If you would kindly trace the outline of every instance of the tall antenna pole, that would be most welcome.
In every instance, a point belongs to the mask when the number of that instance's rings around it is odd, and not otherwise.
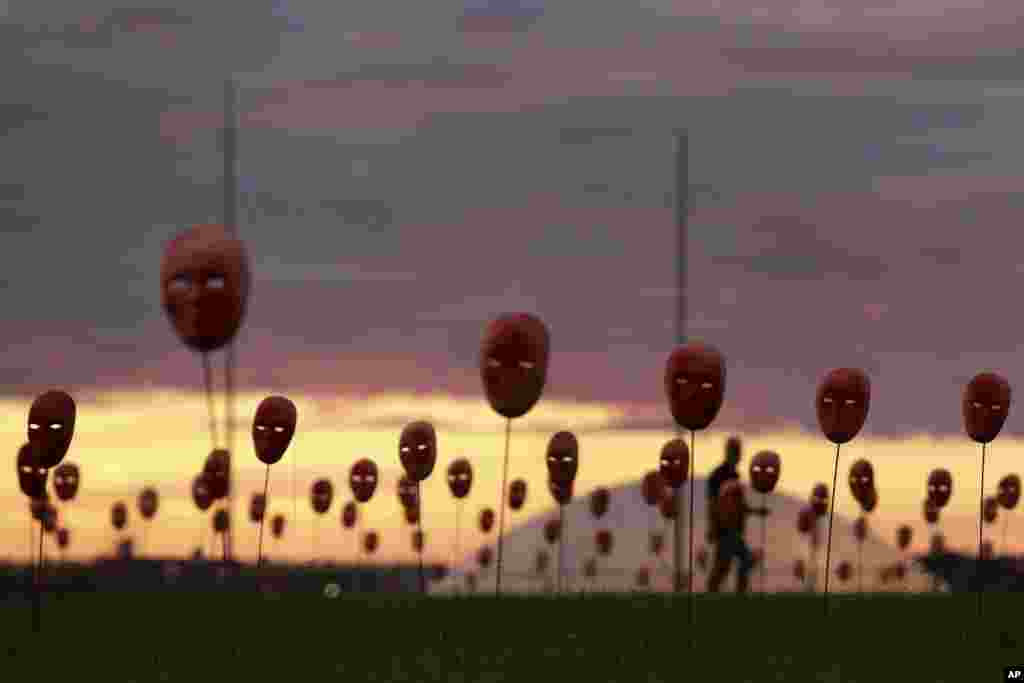
[[[676,130],[674,134],[674,204],[676,235],[676,323],[675,328],[676,344],[681,345],[686,344],[687,278],[687,225],[689,208],[688,155],[688,135],[686,130]],[[681,591],[682,564],[681,559],[683,542],[682,531],[686,520],[680,492],[677,491],[675,500],[677,521],[674,526],[674,561],[676,574],[673,578],[675,592]],[[691,471],[689,477],[694,477],[695,473]],[[676,427],[681,438],[681,429]]]
[[[236,88],[233,79],[227,78],[224,84],[224,117],[222,133],[223,169],[223,224],[232,235],[237,235],[237,143]],[[226,365],[227,413],[227,446],[230,456],[228,508],[229,512],[228,544],[229,550],[229,558],[234,559],[234,532],[237,522],[235,518],[235,493],[238,483],[235,477],[235,460],[236,456],[235,443],[235,404],[234,371],[236,358],[234,340],[227,347]]]

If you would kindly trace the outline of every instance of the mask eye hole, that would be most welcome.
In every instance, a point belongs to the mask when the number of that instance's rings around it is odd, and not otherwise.
[[[534,362],[524,360],[519,362],[520,368],[528,370],[532,370],[535,366]]]
[[[1001,411],[1001,405],[999,404],[993,404],[991,407],[992,411],[997,412]]]
[[[856,404],[856,401],[853,399],[846,399],[845,402],[846,405],[851,405],[851,406]]]
[[[186,275],[180,275],[173,278],[168,282],[167,287],[168,291],[172,293],[178,293],[178,294],[186,292],[191,288],[191,280]]]
[[[39,430],[41,426],[37,423],[31,423],[28,425],[30,430]]]
[[[683,385],[688,384],[688,380],[687,378],[683,376],[678,376],[675,381],[677,385]]]
[[[256,428],[257,431],[266,431],[267,427],[261,424],[257,424],[255,428]]]
[[[713,388],[713,383],[709,382],[705,382],[701,384],[701,388],[708,390]]]
[[[410,449],[409,450],[409,446],[405,445],[404,445],[400,447],[400,451],[403,453],[408,453]]]
[[[223,290],[226,285],[226,280],[224,276],[220,275],[214,275],[207,277],[204,284],[206,289],[217,291]]]
[[[419,449],[417,450],[425,450],[427,449],[427,445],[425,444],[419,444],[417,448]]]
[[[973,401],[973,406],[975,409],[979,409],[982,408],[982,404],[979,402],[975,401],[974,403]]]
[[[833,400],[831,396],[825,396],[823,399],[823,403],[828,404],[832,404]]]
[[[277,433],[283,433],[285,430],[285,428],[281,426],[278,426],[274,427],[274,432]]]
[[[487,361],[488,367],[493,368],[501,368],[501,362],[497,359],[493,357],[489,357]]]

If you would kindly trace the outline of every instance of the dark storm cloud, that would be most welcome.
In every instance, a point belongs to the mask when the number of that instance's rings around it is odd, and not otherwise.
[[[796,422],[812,430],[815,384],[830,367],[853,365],[869,370],[876,391],[867,429],[879,434],[927,429],[958,433],[961,385],[983,367],[1020,375],[1018,318],[991,314],[998,302],[1022,285],[1018,263],[1022,184],[994,182],[1017,167],[1015,98],[981,98],[977,81],[1009,75],[1000,58],[971,63],[963,46],[946,54],[941,36],[925,48],[848,35],[829,39],[623,8],[594,10],[586,32],[572,12],[545,14],[528,37],[461,37],[451,29],[458,3],[409,8],[403,20],[397,2],[360,9],[329,3],[290,3],[306,30],[281,37],[287,20],[266,1],[229,13],[216,4],[190,4],[160,16],[84,3],[57,10],[45,2],[21,6],[37,18],[1,28],[0,55],[11,75],[0,98],[0,156],[17,161],[0,167],[0,280],[6,320],[0,378],[11,392],[62,386],[200,386],[198,359],[180,347],[160,309],[155,275],[164,242],[184,225],[218,219],[221,213],[219,138],[221,77],[242,68],[240,153],[242,228],[253,262],[254,294],[239,341],[240,385],[287,389],[436,391],[480,395],[477,352],[484,322],[502,311],[527,310],[539,313],[553,332],[550,398],[660,403],[664,357],[674,342],[675,296],[672,130],[690,129],[689,336],[712,340],[729,358],[730,386],[720,425],[746,431]],[[910,77],[949,67],[950,80],[939,91]],[[622,428],[663,428],[658,415],[628,418]],[[812,81],[824,95],[799,94]],[[994,179],[963,187],[979,173]]]

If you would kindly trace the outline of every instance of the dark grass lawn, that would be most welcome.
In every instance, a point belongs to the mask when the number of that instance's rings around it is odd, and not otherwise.
[[[841,681],[849,683],[923,682],[978,683],[1001,680],[1003,666],[1024,664],[1023,594],[986,594],[984,622],[977,619],[975,595],[908,595],[832,596],[829,619],[824,619],[821,595],[696,596],[695,646],[691,648],[686,596],[588,594],[584,597],[437,597],[391,594],[343,595],[335,599],[306,595],[273,597],[169,592],[47,595],[43,607],[43,638],[32,636],[28,603],[15,598],[5,602],[0,653],[0,680],[152,681],[368,681],[391,682],[585,681],[595,683],[626,681]]]

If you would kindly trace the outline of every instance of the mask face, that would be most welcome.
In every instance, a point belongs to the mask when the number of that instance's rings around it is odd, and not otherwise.
[[[249,291],[249,275],[247,259],[243,245],[221,225],[197,225],[180,234],[166,245],[161,265],[161,294],[162,304],[177,334],[184,344],[195,351],[208,352],[224,347],[237,333],[245,313]]]
[[[149,520],[153,518],[157,512],[159,499],[158,494],[153,488],[146,488],[140,494],[138,500],[138,507],[140,514],[144,519]]]
[[[379,536],[377,532],[373,531],[368,531],[364,537],[364,549],[367,554],[371,555],[375,552],[379,545]]]
[[[939,517],[939,509],[931,500],[925,500],[923,506],[923,515],[927,524],[934,524],[938,523]]]
[[[425,536],[423,531],[417,528],[412,535],[412,546],[415,553],[422,553],[425,545]]]
[[[642,481],[641,490],[641,494],[645,504],[651,507],[657,506],[666,494],[665,491],[667,484],[661,475],[659,470],[651,470],[645,475]]]
[[[662,449],[659,460],[659,470],[663,479],[671,489],[678,490],[688,478],[690,454],[689,449],[683,439],[677,438],[666,443]]]
[[[641,567],[637,569],[635,579],[637,587],[642,588],[647,588],[650,584],[650,570],[646,567]]]
[[[863,428],[868,413],[870,398],[870,382],[868,376],[862,370],[850,368],[839,368],[828,373],[818,388],[815,403],[819,425],[825,437],[835,444],[842,444],[851,441]]]
[[[76,412],[75,403],[71,396],[62,391],[49,391],[36,398],[30,408],[28,419],[28,439],[37,452],[40,466],[48,470],[58,465],[65,456],[70,446],[74,431]]]
[[[48,475],[47,469],[41,466],[36,449],[30,444],[24,444],[19,450],[16,461],[16,466],[20,488],[23,494],[32,499],[42,499],[46,494],[46,483]]]
[[[419,482],[428,478],[435,466],[437,454],[437,442],[434,427],[429,423],[420,421],[409,424],[403,430],[400,437],[399,452],[401,462],[408,478],[415,482]]]
[[[195,504],[199,510],[205,512],[212,505],[213,499],[210,487],[205,476],[201,474],[194,479],[192,485],[192,496]]]
[[[998,500],[1000,505],[1007,510],[1013,510],[1016,506],[1020,498],[1021,480],[1019,476],[1015,474],[1011,474],[1002,478],[998,485]]]
[[[866,460],[860,459],[851,466],[849,477],[849,483],[852,494],[855,500],[862,504],[874,487],[874,475],[872,465]]]
[[[986,524],[991,524],[997,520],[999,506],[996,498],[992,497],[986,497],[983,502],[982,516]]]
[[[549,354],[549,336],[546,328],[537,317],[527,314],[509,314],[500,317],[489,324],[485,330],[480,353],[480,369],[486,397],[493,410],[504,417],[511,419],[523,416],[539,401],[545,385]]]
[[[767,494],[772,492],[776,486],[781,473],[781,458],[777,453],[770,451],[761,451],[755,455],[751,462],[749,474],[752,488],[758,493]]]
[[[913,531],[911,527],[906,525],[902,525],[897,530],[897,544],[900,550],[906,550],[909,546],[911,542],[913,534]]]
[[[266,508],[266,497],[262,494],[257,493],[252,495],[249,511],[249,516],[252,523],[260,523],[264,519]]]
[[[489,533],[493,527],[495,520],[495,512],[490,508],[484,508],[481,512],[479,518],[479,527],[484,534]]]
[[[535,564],[535,572],[538,574],[542,574],[546,573],[550,565],[550,557],[546,550],[541,549],[537,552]]]
[[[656,532],[651,532],[649,539],[649,549],[651,554],[655,556],[660,556],[664,549],[665,541],[664,533]]]
[[[351,529],[356,525],[358,517],[358,508],[356,503],[352,501],[348,501],[342,508],[342,526],[346,529]]]
[[[510,484],[509,491],[509,507],[513,510],[518,510],[522,508],[525,503],[527,491],[527,484],[525,480],[521,479],[517,479]]]
[[[576,438],[572,433],[564,431],[555,434],[551,439],[548,445],[546,459],[550,480],[559,483],[566,483],[574,481],[578,468],[578,443]]]
[[[53,479],[55,492],[59,500],[63,502],[68,502],[74,499],[77,493],[80,482],[80,472],[78,466],[72,463],[63,463],[54,469],[54,475]]]
[[[401,504],[404,508],[415,507],[419,506],[419,495],[417,482],[404,475],[399,481],[397,487],[397,493]]]
[[[252,432],[255,452],[259,460],[268,465],[278,463],[285,453],[295,433],[297,422],[297,410],[293,402],[282,396],[270,396],[261,401],[254,417]]]
[[[311,490],[311,505],[314,511],[318,514],[324,514],[329,510],[333,497],[333,487],[330,481],[326,479],[319,479],[313,483]]]
[[[929,475],[927,483],[927,496],[929,501],[936,507],[940,509],[945,507],[949,503],[953,488],[953,482],[952,477],[949,471],[941,468],[932,471]]]
[[[612,532],[606,529],[602,529],[597,532],[595,536],[595,544],[598,551],[602,556],[608,556],[611,552],[613,544],[613,537]]]
[[[607,513],[610,502],[610,493],[608,489],[601,487],[592,492],[590,499],[590,509],[592,516],[596,519],[600,519]]]
[[[962,405],[965,430],[970,438],[979,443],[988,443],[994,440],[1001,430],[1007,417],[1011,399],[1011,391],[1009,383],[1002,377],[993,373],[982,373],[973,378],[965,387]]]
[[[111,520],[114,528],[119,531],[123,529],[127,522],[127,506],[122,502],[118,502],[113,505],[111,512]]]
[[[213,518],[213,527],[215,532],[222,534],[227,533],[230,527],[230,517],[228,511],[222,508],[216,511]]]
[[[561,525],[559,519],[551,519],[546,522],[544,526],[544,538],[548,544],[555,544],[560,539]]]
[[[457,499],[463,499],[470,493],[472,485],[473,475],[472,468],[468,460],[464,458],[460,458],[450,464],[448,471],[448,482],[451,493]]]
[[[206,461],[203,472],[212,497],[214,501],[226,498],[230,491],[230,476],[231,458],[227,450],[221,449],[216,449],[211,452]]]
[[[673,351],[668,360],[664,378],[664,386],[672,415],[679,426],[692,431],[707,428],[714,420],[723,404],[726,378],[725,361],[721,353],[712,346],[692,342]]]
[[[844,583],[850,579],[852,575],[852,567],[849,561],[844,561],[840,562],[836,569],[837,577],[840,581]]]
[[[275,539],[280,539],[283,535],[285,528],[285,519],[283,515],[276,515],[272,520],[271,526],[272,534]]]
[[[549,490],[556,503],[560,505],[566,505],[570,503],[573,497],[573,482],[561,483],[553,480],[549,480]]]
[[[813,488],[810,501],[812,509],[819,517],[827,514],[829,502],[829,493],[827,485],[820,483]]]
[[[354,463],[350,471],[350,485],[353,495],[357,502],[362,503],[368,502],[374,494],[378,483],[378,470],[376,464],[372,461],[368,459],[362,459]]]
[[[868,529],[867,517],[861,516],[855,521],[854,528],[854,536],[858,543],[862,543],[866,540]]]

